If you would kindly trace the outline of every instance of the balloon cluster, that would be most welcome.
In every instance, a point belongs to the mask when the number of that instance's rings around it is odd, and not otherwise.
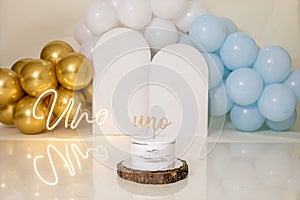
[[[255,131],[261,128],[265,123],[270,129],[281,131],[289,129],[295,122],[297,117],[296,106],[300,101],[300,69],[291,69],[292,64],[291,59],[287,51],[280,46],[270,45],[259,48],[253,38],[242,32],[238,32],[237,26],[230,19],[217,17],[209,14],[205,14],[195,19],[189,27],[187,35],[181,35],[178,42],[188,44],[193,46],[203,53],[207,61],[209,68],[209,111],[211,116],[220,116],[225,115],[230,112],[230,119],[235,128],[242,131]]]
[[[256,131],[265,124],[272,129],[281,131],[289,129],[295,122],[297,117],[296,104],[300,102],[300,70],[291,70],[291,59],[287,51],[281,47],[273,45],[266,46],[260,49],[254,40],[248,35],[238,31],[236,24],[229,19],[222,17],[217,17],[209,14],[204,6],[197,1],[179,0],[102,0],[98,0],[87,8],[83,18],[77,25],[74,32],[75,38],[81,46],[80,52],[92,60],[93,50],[99,37],[107,31],[117,27],[126,27],[140,30],[152,49],[160,49],[174,43],[183,43],[196,47],[205,57],[209,67],[209,113],[213,116],[222,116],[230,112],[230,118],[233,125],[241,131]]]
[[[125,27],[139,30],[144,36],[152,49],[160,49],[171,44],[175,44],[179,36],[178,31],[185,32],[195,18],[208,12],[205,7],[197,1],[179,0],[102,0],[104,1],[98,0],[92,4],[87,8],[83,18],[80,20],[75,28],[74,35],[77,41],[81,46],[80,52],[88,57],[92,60],[93,49],[99,37],[105,33],[105,32],[117,27]]]
[[[7,125],[14,125],[22,132],[26,134],[36,134],[44,131],[49,112],[48,105],[53,100],[46,98],[37,106],[36,113],[37,119],[33,113],[33,107],[37,98],[44,92],[50,89],[56,89],[58,96],[53,112],[53,118],[60,116],[65,109],[70,98],[74,98],[76,104],[82,103],[83,106],[87,103],[91,103],[92,95],[92,88],[93,68],[91,63],[84,55],[75,52],[71,46],[65,42],[61,41],[51,41],[43,47],[40,55],[40,59],[35,59],[25,58],[18,61],[9,69],[3,68],[0,69],[0,122]],[[75,109],[70,112],[72,117]]]

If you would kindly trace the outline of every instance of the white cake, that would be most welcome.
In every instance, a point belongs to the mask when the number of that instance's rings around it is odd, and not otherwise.
[[[155,171],[171,169],[175,167],[175,139],[167,136],[158,136],[154,138],[132,138],[132,166],[134,169],[150,171]]]

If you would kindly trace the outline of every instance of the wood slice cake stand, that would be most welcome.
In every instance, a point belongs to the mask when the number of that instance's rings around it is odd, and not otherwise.
[[[117,172],[120,177],[126,180],[138,183],[145,184],[151,184],[155,185],[162,184],[170,184],[185,179],[188,175],[188,166],[186,161],[180,159],[176,159],[175,166],[174,168],[170,169],[154,171],[149,171],[134,169],[131,165],[131,159],[129,159],[119,163],[117,166]]]

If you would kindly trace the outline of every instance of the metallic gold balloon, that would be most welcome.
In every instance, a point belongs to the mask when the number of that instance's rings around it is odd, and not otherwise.
[[[86,105],[83,110],[84,112],[88,113],[88,116],[92,117],[93,113],[92,112],[92,104],[90,103],[86,103]]]
[[[37,97],[43,92],[49,89],[54,89],[56,88],[58,83],[56,78],[55,71],[52,64],[49,62],[44,60],[38,59],[37,60],[33,60],[29,62],[25,65],[21,71],[20,76],[20,82],[22,87],[28,94],[32,96]]]
[[[10,104],[8,105],[0,105],[0,122],[6,125],[14,125],[13,116],[13,111],[15,106],[14,104]]]
[[[70,90],[79,90],[85,88],[91,81],[93,77],[93,68],[92,64],[84,55],[77,53],[70,53],[61,59],[58,63],[56,67],[56,73],[58,80],[62,86]]]
[[[29,62],[30,61],[31,61],[33,60],[29,58],[26,58],[22,59],[16,62],[16,63],[10,68],[18,74],[20,74],[21,71],[25,64]]]
[[[82,91],[85,97],[87,103],[92,103],[93,86],[92,81],[88,86],[83,89]]]
[[[67,43],[63,41],[57,40],[53,41],[52,41],[45,45],[42,50],[40,56],[40,58],[46,60],[50,62],[55,66],[59,61],[59,60],[67,54],[73,52],[74,52],[73,48]]]
[[[12,70],[3,68],[1,69],[0,70],[0,105],[4,105],[13,104],[15,103],[25,94],[20,84],[19,79],[19,75]]]
[[[22,132],[26,134],[36,134],[42,132],[45,128],[46,122],[48,115],[48,108],[44,102],[40,102],[37,107],[36,112],[36,116],[41,117],[43,118],[41,119],[36,119],[33,114],[33,108],[35,101],[36,103],[36,98],[28,96],[25,96],[27,97],[23,97],[20,101],[19,100],[15,106],[13,113],[14,122],[17,128]]]
[[[70,114],[70,115],[69,119],[72,120],[73,119],[77,109],[79,103],[81,103],[83,109],[85,106],[85,102],[83,94],[79,91],[71,91],[62,87],[60,87],[55,91],[57,91],[58,97],[54,108],[53,113],[56,117],[60,117],[66,108],[70,99],[73,98],[75,102],[74,106]],[[63,118],[64,119],[66,118],[66,114]]]

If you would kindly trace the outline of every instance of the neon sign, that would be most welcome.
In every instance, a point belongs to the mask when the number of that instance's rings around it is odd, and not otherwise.
[[[51,144],[47,146],[47,154],[54,178],[54,181],[48,180],[42,176],[38,167],[38,163],[41,159],[45,159],[45,156],[41,155],[35,156],[33,160],[33,162],[34,170],[39,179],[44,183],[50,186],[53,186],[57,184],[59,180],[56,167],[53,160],[52,152],[55,152],[63,161],[65,167],[67,168],[70,175],[73,176],[76,174],[75,165],[72,161],[70,155],[70,151],[72,152],[76,162],[79,170],[82,170],[81,162],[80,161],[80,157],[86,160],[89,158],[89,153],[94,153],[94,156],[98,159],[102,160],[103,161],[107,160],[109,156],[107,149],[103,146],[99,145],[95,148],[88,148],[85,153],[81,151],[77,144],[65,145],[65,155],[58,150],[54,145]]]
[[[94,119],[90,119],[88,113],[84,111],[80,114],[79,115],[81,108],[82,104],[80,103],[79,103],[74,116],[69,125],[69,120],[71,113],[71,112],[75,105],[75,101],[74,98],[70,98],[66,107],[60,116],[59,115],[55,122],[51,125],[51,118],[58,96],[57,92],[53,89],[49,89],[41,94],[37,99],[34,105],[33,110],[33,116],[37,119],[43,119],[43,117],[41,116],[37,116],[37,107],[42,100],[46,97],[50,95],[54,97],[52,102],[50,106],[50,111],[47,118],[46,125],[46,129],[48,130],[52,130],[56,127],[57,127],[60,122],[64,117],[65,115],[65,128],[71,127],[69,128],[74,129],[76,129],[83,118],[85,118],[86,122],[90,124],[95,123],[96,123],[100,126],[104,125],[108,118],[108,110],[106,109],[102,109],[97,112]]]

